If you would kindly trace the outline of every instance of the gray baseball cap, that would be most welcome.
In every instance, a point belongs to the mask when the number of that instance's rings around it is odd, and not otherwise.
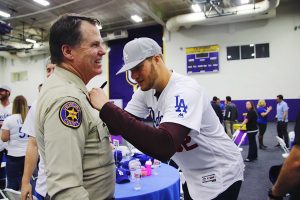
[[[5,90],[11,92],[11,88],[6,85],[0,85],[0,89]]]
[[[138,38],[131,41],[126,44],[123,50],[123,56],[124,64],[122,68],[117,72],[117,75],[133,68],[140,63],[146,59],[146,58],[157,55],[162,54],[162,51],[160,45],[152,39],[144,37],[140,38]]]

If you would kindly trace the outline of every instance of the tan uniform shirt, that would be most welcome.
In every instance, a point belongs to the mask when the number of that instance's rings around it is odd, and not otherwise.
[[[114,194],[115,176],[115,170],[111,147],[110,147],[108,130],[99,117],[99,112],[92,108],[88,100],[88,92],[85,85],[81,79],[74,74],[62,68],[57,67],[54,74],[50,77],[44,85],[40,94],[37,106],[36,115],[36,136],[38,147],[45,162],[47,178],[47,190],[52,199],[73,200],[93,200],[108,199],[112,198]]]

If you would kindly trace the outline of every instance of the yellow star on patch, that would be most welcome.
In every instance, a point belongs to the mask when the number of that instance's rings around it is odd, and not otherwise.
[[[73,108],[70,110],[68,110],[68,114],[67,118],[71,118],[73,122],[74,121],[77,120],[77,116],[78,112]]]

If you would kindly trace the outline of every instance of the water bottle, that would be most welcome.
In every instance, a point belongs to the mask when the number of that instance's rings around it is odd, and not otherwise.
[[[141,188],[140,180],[141,178],[141,164],[139,160],[131,160],[129,163],[129,167],[131,175],[131,178],[134,186],[134,190],[140,190]]]
[[[159,173],[158,174],[158,169],[156,169],[160,166],[161,162],[159,160],[155,159],[154,158],[153,165],[153,169],[152,174],[154,175],[158,175]]]

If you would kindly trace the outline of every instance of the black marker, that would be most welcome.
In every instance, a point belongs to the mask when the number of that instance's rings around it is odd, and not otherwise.
[[[107,82],[106,80],[100,87],[102,89],[106,86]]]

